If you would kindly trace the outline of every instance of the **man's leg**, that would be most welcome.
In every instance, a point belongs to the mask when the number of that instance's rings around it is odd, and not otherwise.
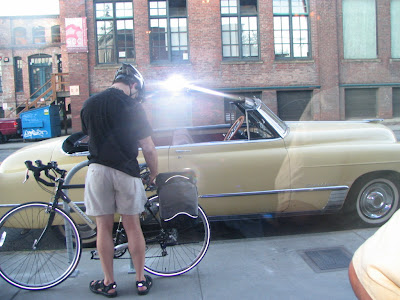
[[[114,220],[114,215],[103,215],[96,217],[97,229],[97,248],[104,275],[104,283],[106,286],[114,282],[113,264],[114,248],[114,244],[112,235]],[[114,292],[114,289],[112,289],[108,292],[110,293]]]
[[[372,299],[359,280],[353,266],[353,262],[351,262],[349,266],[349,272],[348,270],[349,278],[350,282],[354,292],[357,298],[361,300],[372,300]]]
[[[123,225],[127,235],[128,241],[128,245],[129,249],[135,269],[136,273],[136,281],[145,281],[144,272],[145,250],[145,242],[142,230],[141,228],[139,215],[122,215],[122,219]],[[139,290],[141,291],[146,290],[146,287],[140,287]]]

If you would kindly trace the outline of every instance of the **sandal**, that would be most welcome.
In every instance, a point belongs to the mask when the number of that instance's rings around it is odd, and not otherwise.
[[[112,289],[116,289],[117,286],[115,282],[112,283],[106,286],[105,284],[104,286],[104,280],[98,280],[96,281],[94,280],[90,282],[90,287],[89,285],[90,290],[94,293],[103,295],[110,298],[118,296],[117,295],[117,291],[110,293],[108,292]]]
[[[144,275],[145,279],[145,281],[136,281],[136,283],[137,291],[138,295],[146,295],[149,291],[152,286],[152,278],[150,276],[146,275]],[[144,287],[144,286],[148,289],[141,291],[140,292],[139,287]]]

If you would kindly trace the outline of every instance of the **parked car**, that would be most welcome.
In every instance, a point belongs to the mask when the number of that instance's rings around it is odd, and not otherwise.
[[[1,118],[0,121],[0,144],[3,143],[7,142],[10,138],[21,138],[21,132],[22,134],[21,127],[21,122],[19,118]]]
[[[378,225],[387,221],[399,207],[400,147],[393,132],[383,125],[374,122],[334,121],[284,122],[271,112],[261,100],[245,98],[232,101],[238,110],[238,118],[230,128],[227,124],[163,130],[156,131],[153,137],[158,150],[160,172],[192,170],[196,175],[200,204],[211,218],[228,218],[239,216],[253,217],[267,214],[277,216],[301,214],[321,214],[345,211],[365,223]],[[57,161],[61,167],[69,170],[78,163],[86,159],[87,143],[85,137],[73,135],[41,142],[24,148],[9,156],[0,166],[1,214],[11,207],[27,201],[49,199],[49,194],[39,188],[33,179],[22,185],[26,170],[24,160]],[[71,183],[84,183],[85,169],[73,176]],[[74,201],[83,202],[83,191],[75,190],[69,192]]]

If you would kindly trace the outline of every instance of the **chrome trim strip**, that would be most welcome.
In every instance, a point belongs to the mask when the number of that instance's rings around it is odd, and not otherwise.
[[[234,144],[239,144],[260,143],[266,143],[279,140],[282,140],[282,138],[278,137],[274,138],[262,139],[253,140],[249,140],[245,139],[225,141],[205,142],[197,143],[181,145],[174,145],[170,146],[171,149],[182,148],[196,147],[211,146],[221,145],[226,146]],[[156,147],[157,150],[160,147]]]
[[[295,192],[311,192],[316,191],[343,190],[347,190],[350,188],[347,186],[329,186],[325,187],[314,187],[308,188],[288,189],[276,190],[262,191],[244,192],[234,193],[212,194],[200,195],[199,198],[217,198],[226,197],[247,196],[267,195],[272,194],[286,193]]]

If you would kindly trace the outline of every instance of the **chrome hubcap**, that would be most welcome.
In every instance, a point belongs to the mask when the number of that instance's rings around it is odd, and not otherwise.
[[[363,214],[368,218],[373,219],[377,219],[381,218],[387,214],[391,209],[395,200],[394,192],[391,187],[387,184],[383,182],[377,182],[368,186],[363,192],[360,199],[360,209]]]

